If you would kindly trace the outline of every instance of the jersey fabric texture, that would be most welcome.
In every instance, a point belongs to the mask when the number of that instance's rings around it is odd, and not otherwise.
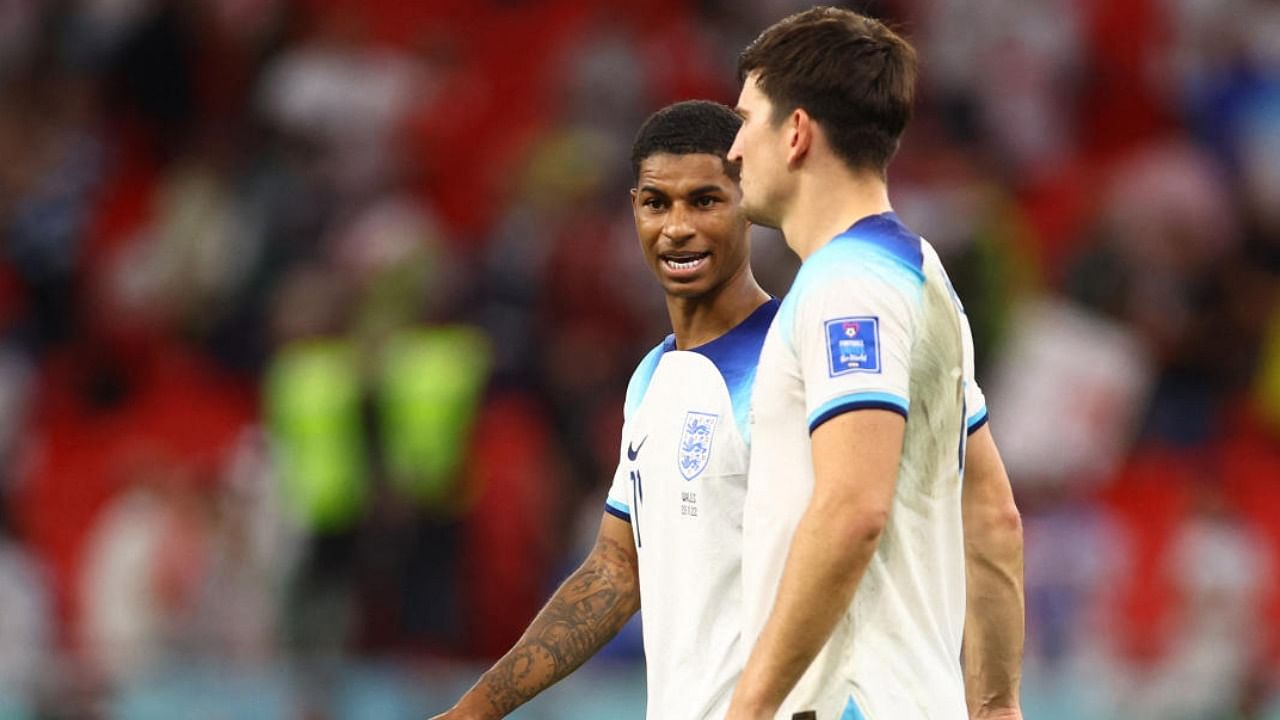
[[[651,720],[697,720],[723,717],[740,670],[741,526],[748,466],[748,415],[751,389],[762,342],[780,304],[772,298],[722,337],[687,351],[676,350],[672,335],[651,351],[636,369],[628,388],[619,463],[606,505],[607,512],[630,522],[639,558],[641,608],[647,669],[647,717]]]
[[[906,418],[905,437],[890,517],[853,600],[821,652],[784,703],[779,718],[810,710],[821,720],[842,718],[960,720],[967,718],[960,655],[965,609],[964,547],[961,520],[961,483],[966,437],[987,421],[986,403],[973,377],[972,341],[964,312],[932,247],[904,227],[892,212],[863,219],[810,256],[803,264],[768,333],[761,353],[754,392],[749,482],[744,511],[744,650],[753,646],[772,608],[794,531],[812,495],[814,481],[810,437],[815,428],[843,413],[871,408],[895,412]]]

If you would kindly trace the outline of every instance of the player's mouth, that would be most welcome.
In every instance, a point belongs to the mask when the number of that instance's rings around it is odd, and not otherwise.
[[[663,254],[659,258],[668,274],[676,278],[688,277],[694,275],[706,265],[710,252],[695,253],[691,252],[680,252]]]

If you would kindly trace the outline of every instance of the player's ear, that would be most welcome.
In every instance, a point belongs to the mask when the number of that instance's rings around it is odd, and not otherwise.
[[[638,196],[638,189],[633,187],[629,192],[631,202],[634,206]]]
[[[787,122],[787,163],[790,168],[798,163],[806,156],[812,142],[816,128],[813,120],[803,108],[796,108],[791,114]]]

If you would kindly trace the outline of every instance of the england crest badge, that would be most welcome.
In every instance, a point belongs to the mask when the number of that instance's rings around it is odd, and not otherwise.
[[[693,480],[705,470],[708,463],[718,415],[706,413],[689,411],[684,419],[682,435],[678,447],[678,464],[681,475],[687,480]]]

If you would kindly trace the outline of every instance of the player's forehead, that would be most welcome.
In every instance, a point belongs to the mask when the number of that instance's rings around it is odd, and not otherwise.
[[[650,155],[641,161],[637,180],[637,189],[657,189],[670,194],[688,192],[712,186],[728,191],[736,184],[727,174],[724,159],[712,153],[690,153],[682,154],[661,152]]]
[[[758,82],[759,75],[758,71],[753,71],[745,77],[738,99],[737,106],[733,109],[740,115],[745,116],[756,113],[769,111],[771,105],[769,99],[759,87]]]

